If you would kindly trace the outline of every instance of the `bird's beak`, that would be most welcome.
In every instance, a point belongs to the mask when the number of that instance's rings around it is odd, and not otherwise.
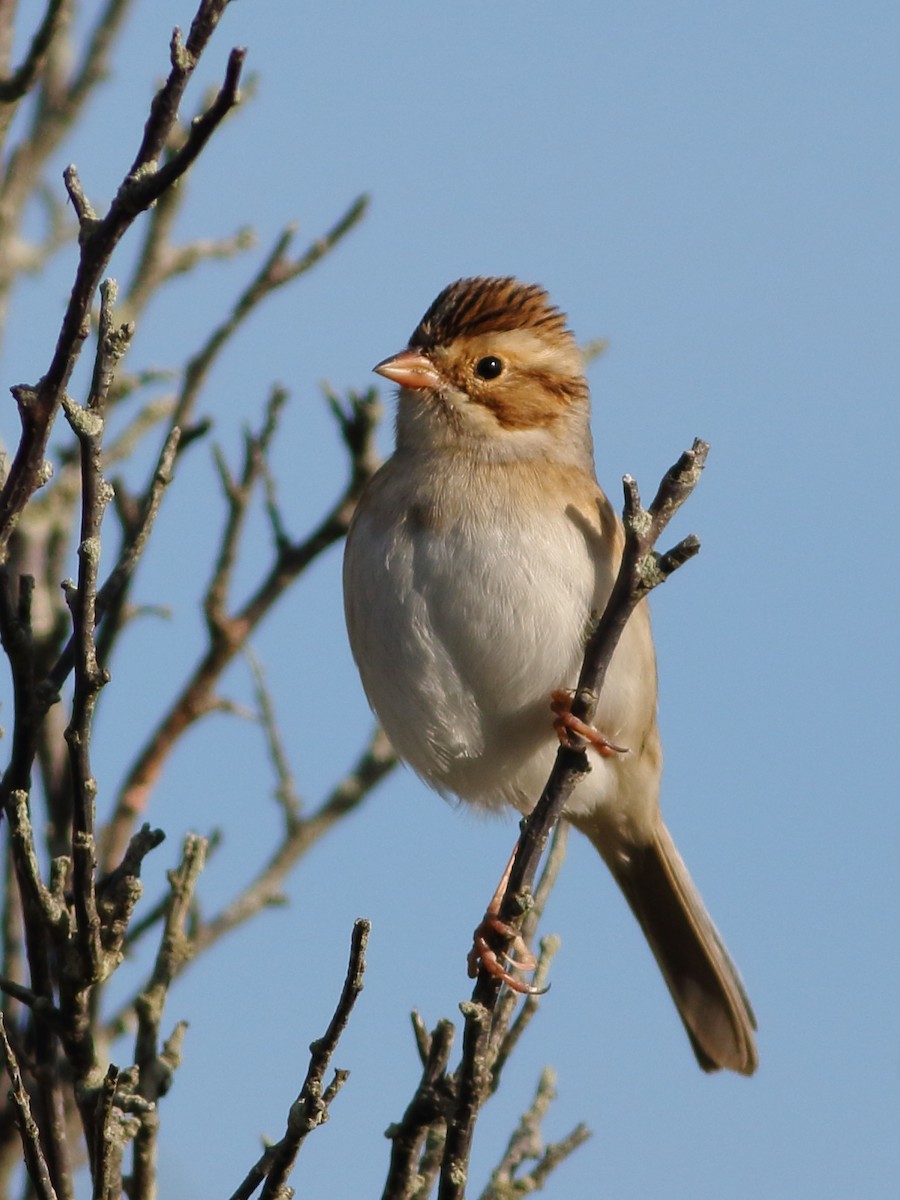
[[[439,375],[430,360],[418,350],[407,349],[380,362],[372,370],[403,388],[412,389],[433,389],[439,385]]]

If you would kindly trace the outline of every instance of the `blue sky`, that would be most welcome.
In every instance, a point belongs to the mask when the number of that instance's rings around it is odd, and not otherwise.
[[[654,598],[666,764],[663,803],[668,822],[743,972],[759,1016],[761,1069],[753,1080],[700,1074],[639,932],[591,850],[576,839],[543,927],[562,936],[550,994],[477,1133],[474,1197],[546,1062],[557,1068],[559,1096],[545,1127],[555,1139],[583,1119],[595,1135],[551,1180],[547,1195],[747,1200],[890,1195],[896,1188],[900,1046],[897,888],[900,832],[896,795],[898,331],[898,7],[887,3],[664,3],[278,5],[245,1],[230,8],[199,75],[215,83],[231,45],[246,44],[257,95],[217,136],[191,179],[178,237],[223,236],[252,221],[265,248],[292,219],[305,245],[362,190],[372,194],[371,214],[322,268],[256,314],[216,370],[201,407],[232,454],[274,380],[289,386],[293,399],[275,458],[285,510],[300,533],[341,487],[343,463],[318,396],[318,382],[364,388],[373,363],[400,348],[439,288],[465,273],[510,273],[545,284],[581,339],[607,337],[610,349],[590,370],[599,478],[616,498],[626,470],[651,494],[661,473],[697,435],[713,445],[705,478],[673,533],[698,532],[704,550]],[[514,822],[484,823],[441,802],[407,772],[395,776],[291,878],[288,906],[265,915],[199,962],[170,995],[168,1019],[190,1019],[184,1062],[163,1108],[162,1193],[228,1195],[256,1155],[261,1134],[276,1138],[341,984],[353,918],[373,920],[366,989],[335,1061],[353,1073],[326,1126],[309,1141],[293,1181],[303,1195],[378,1195],[388,1156],[383,1129],[403,1112],[418,1075],[407,1013],[417,1006],[431,1025],[470,993],[463,968],[469,937],[514,839]],[[110,685],[128,705],[108,695],[97,733],[101,799],[111,796],[146,721],[196,656],[201,625],[192,604],[208,577],[210,541],[223,509],[206,450],[184,462],[137,586],[143,602],[173,601],[173,620],[136,625]],[[343,771],[370,725],[341,626],[338,552],[332,552],[268,621],[255,642],[275,696],[301,791],[314,802]],[[147,881],[152,897],[188,828],[226,836],[201,885],[206,909],[222,904],[276,836],[276,816],[257,730],[218,716],[187,738],[162,781],[150,817],[170,834]],[[193,14],[185,0],[138,4],[114,75],[67,151],[96,205],[111,194],[136,147],[152,85],[165,71],[169,30]],[[175,362],[215,323],[252,269],[251,257],[207,268],[161,295],[139,329],[129,366]],[[8,383],[38,375],[48,359],[73,259],[62,255],[48,282],[26,293],[4,351]],[[249,695],[246,669],[228,675],[230,695]],[[248,586],[266,559],[261,548],[242,574]],[[126,278],[132,245],[112,267]]]

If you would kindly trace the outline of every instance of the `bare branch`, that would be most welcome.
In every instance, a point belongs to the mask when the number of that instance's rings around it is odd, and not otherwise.
[[[159,1033],[165,1001],[172,982],[193,954],[194,949],[186,928],[196,886],[205,862],[207,840],[194,834],[186,836],[180,866],[168,876],[171,890],[160,947],[151,977],[136,1001],[138,1024],[135,1047],[135,1061],[139,1074],[137,1093],[150,1103],[141,1115],[135,1139],[134,1164],[132,1182],[134,1200],[144,1200],[155,1195],[158,1122],[155,1103],[168,1089],[173,1071],[180,1058],[180,1044],[183,1030],[159,1053]]]
[[[55,35],[60,23],[64,8],[65,0],[48,0],[47,7],[41,23],[33,37],[27,53],[21,64],[12,74],[0,79],[0,104],[12,104],[23,97],[33,85],[42,66],[51,42]]]
[[[237,89],[244,52],[232,51],[221,90],[209,110],[196,120],[182,149],[160,168],[156,161],[177,116],[177,105],[198,60],[228,0],[201,0],[186,46],[173,38],[173,67],[168,80],[154,102],[140,148],[105,217],[96,219],[72,167],[65,174],[67,187],[79,218],[81,254],[73,289],[64,316],[54,355],[46,374],[34,387],[20,385],[12,390],[19,407],[22,435],[0,497],[0,561],[5,559],[9,538],[29,497],[48,479],[44,456],[52,424],[88,331],[90,307],[99,282],[116,246],[139,213],[148,207],[190,167],[215,129],[237,101]]]
[[[102,472],[102,443],[106,400],[117,362],[125,352],[133,334],[133,326],[115,327],[113,317],[116,290],[113,280],[101,286],[100,331],[90,395],[84,409],[67,397],[63,398],[64,411],[81,447],[82,508],[77,585],[66,586],[66,593],[73,620],[75,687],[71,718],[64,735],[69,749],[72,789],[72,834],[73,882],[80,948],[86,981],[93,982],[101,978],[102,962],[99,915],[96,907],[95,884],[96,855],[94,837],[94,812],[97,786],[91,770],[90,753],[91,726],[97,698],[109,675],[98,664],[95,640],[97,583],[100,555],[100,532],[104,513],[113,493]]]
[[[219,353],[239,328],[264,299],[277,290],[311,269],[349,233],[362,219],[368,206],[368,197],[362,196],[355,200],[330,230],[314,241],[304,254],[295,260],[290,259],[288,253],[295,234],[294,226],[290,226],[281,233],[268,257],[235,303],[230,314],[209,336],[206,342],[186,365],[182,389],[173,413],[173,422],[184,427],[190,419],[198,395]]]
[[[642,509],[636,483],[627,475],[624,480],[625,502],[624,516],[625,542],[620,568],[607,606],[587,646],[571,710],[573,715],[588,724],[592,721],[612,656],[630,615],[643,598],[699,550],[699,541],[691,536],[663,556],[653,549],[663,530],[697,485],[708,453],[708,444],[697,439],[665,476],[649,509]],[[549,834],[579,778],[590,768],[582,742],[579,748],[561,746],[549,782],[536,808],[526,821],[506,895],[509,899],[529,888]]]
[[[97,658],[102,664],[108,660],[112,643],[122,623],[124,603],[131,578],[149,540],[165,491],[172,479],[172,470],[180,443],[180,431],[176,428],[170,434],[164,444],[152,478],[150,489],[144,498],[130,538],[123,544],[118,561],[102,586],[97,590],[94,606],[96,623],[106,617],[97,641]],[[65,680],[75,664],[76,643],[73,635],[40,688],[40,700],[45,707],[55,702]]]
[[[17,1113],[26,1169],[36,1196],[41,1200],[57,1200],[57,1193],[51,1181],[48,1167],[41,1147],[39,1129],[32,1115],[29,1097],[22,1080],[18,1062],[8,1039],[4,1018],[0,1013],[0,1042],[11,1085],[11,1094]]]
[[[481,1195],[480,1200],[511,1200],[515,1197],[530,1195],[540,1190],[553,1169],[591,1136],[585,1125],[579,1125],[561,1142],[544,1146],[541,1130],[541,1125],[551,1104],[556,1097],[555,1076],[551,1069],[545,1068],[539,1081],[532,1103],[522,1117],[510,1140],[502,1160],[492,1175],[489,1183]],[[527,1161],[534,1161],[534,1166],[526,1172],[520,1172]]]
[[[279,1200],[287,1194],[283,1189],[300,1149],[308,1134],[327,1120],[329,1105],[347,1078],[348,1072],[336,1070],[329,1085],[323,1087],[324,1077],[363,985],[365,966],[365,953],[370,927],[367,921],[360,919],[354,925],[348,969],[340,999],[324,1036],[310,1045],[310,1065],[302,1088],[289,1113],[286,1132],[279,1142],[267,1149],[232,1196],[230,1200],[247,1200],[265,1180],[260,1200]]]
[[[643,510],[634,480],[625,477],[625,543],[620,568],[607,607],[588,643],[571,713],[588,724],[593,717],[608,666],[629,616],[643,597],[700,548],[696,538],[686,539],[667,555],[659,555],[653,547],[666,525],[697,485],[708,451],[707,444],[697,439],[665,476],[649,509]],[[463,1045],[463,1059],[458,1075],[454,1110],[449,1121],[438,1195],[440,1200],[463,1200],[472,1138],[479,1108],[490,1091],[492,1065],[490,1061],[491,1014],[495,1012],[502,983],[482,967],[470,1002],[462,1007],[466,1018]],[[500,911],[501,920],[516,928],[531,904],[530,891],[543,850],[575,785],[590,770],[582,739],[560,747],[551,776],[532,813],[525,820]]]
[[[102,837],[101,861],[108,865],[117,859],[134,823],[145,808],[150,792],[178,740],[198,719],[216,708],[215,687],[224,669],[243,648],[252,631],[268,613],[277,600],[313,560],[345,535],[360,493],[379,462],[374,446],[374,433],[380,411],[374,391],[360,396],[352,393],[349,412],[341,411],[342,433],[351,455],[350,478],[337,502],[307,538],[277,549],[275,560],[260,585],[235,615],[226,615],[224,594],[235,549],[233,542],[242,525],[247,499],[236,499],[221,543],[216,569],[205,600],[210,638],[209,646],[165,716],[149,738],[128,775],[119,796],[114,813]]]
[[[423,1063],[423,1073],[412,1099],[399,1123],[388,1128],[386,1135],[392,1142],[390,1163],[382,1200],[411,1200],[416,1194],[422,1181],[421,1158],[426,1137],[433,1129],[442,1139],[452,1098],[452,1087],[447,1076],[447,1066],[455,1032],[452,1022],[443,1019],[429,1036],[428,1047]]]
[[[284,814],[285,829],[288,836],[299,822],[301,805],[283,739],[279,728],[271,695],[268,690],[262,665],[255,653],[249,647],[244,651],[254,679],[254,688],[260,722],[265,734],[269,758],[274,769],[277,781],[275,797]]]
[[[93,1195],[96,1200],[117,1200],[121,1194],[122,1160],[122,1143],[116,1128],[115,1100],[120,1074],[118,1068],[111,1064],[102,1083],[98,1098],[98,1110],[94,1140],[91,1150],[91,1161],[93,1180]]]

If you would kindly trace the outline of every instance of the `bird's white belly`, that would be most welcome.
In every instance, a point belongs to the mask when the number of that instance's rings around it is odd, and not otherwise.
[[[348,547],[348,576],[357,582],[347,599],[348,628],[367,695],[398,753],[436,789],[491,806],[505,803],[530,809],[547,777],[557,746],[549,705],[551,690],[574,686],[582,658],[586,629],[593,611],[605,601],[611,582],[590,552],[582,530],[564,513],[530,522],[519,511],[514,524],[493,518],[484,524],[463,523],[435,534],[404,520],[387,530],[367,529],[364,515]],[[599,762],[592,782],[593,804],[606,766]]]

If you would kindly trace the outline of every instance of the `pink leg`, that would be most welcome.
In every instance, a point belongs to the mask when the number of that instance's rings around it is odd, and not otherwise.
[[[556,690],[551,695],[551,709],[555,715],[554,728],[562,745],[571,745],[571,734],[576,734],[588,742],[602,757],[610,757],[628,752],[628,748],[615,745],[609,741],[594,727],[573,716],[571,712],[573,693],[563,690]]]
[[[498,955],[490,943],[492,935],[499,935],[511,941],[510,950],[514,950],[517,958],[507,951],[502,955],[510,965],[520,970],[531,971],[537,966],[537,960],[519,933],[499,917],[500,906],[507,887],[518,843],[517,843],[497,888],[481,922],[474,932],[472,949],[467,957],[469,978],[475,978],[483,967],[489,974],[505,983],[516,992],[529,995],[541,994],[548,989],[537,988],[511,975],[503,966]]]

